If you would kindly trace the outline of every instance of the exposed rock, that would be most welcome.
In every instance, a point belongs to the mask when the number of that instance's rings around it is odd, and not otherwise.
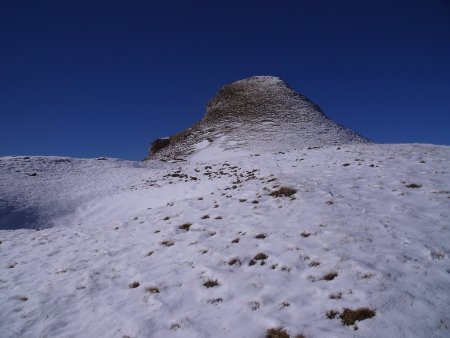
[[[150,155],[153,155],[162,149],[170,145],[170,138],[158,138],[152,142],[150,150]]]

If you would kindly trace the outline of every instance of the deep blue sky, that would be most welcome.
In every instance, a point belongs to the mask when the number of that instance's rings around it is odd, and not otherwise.
[[[386,143],[418,142],[450,145],[450,2],[444,0],[310,1],[244,1],[170,1],[80,1],[38,1],[2,0],[0,6],[0,155],[61,155],[81,157],[108,156],[142,160],[152,139],[172,134],[191,125],[203,116],[206,102],[226,83],[254,75],[279,75],[295,89],[319,104],[328,116],[377,142]]]

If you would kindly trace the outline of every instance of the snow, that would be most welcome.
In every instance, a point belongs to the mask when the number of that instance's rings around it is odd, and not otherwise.
[[[418,144],[392,145],[359,144],[259,153],[228,149],[226,137],[199,144],[185,162],[171,163],[160,161],[133,162],[114,159],[79,159],[55,157],[0,157],[0,332],[3,337],[263,337],[269,328],[282,327],[293,336],[303,334],[308,337],[450,337],[450,147]],[[326,313],[331,310],[355,309],[365,306],[377,312],[373,318],[356,322],[356,326],[344,326],[339,317],[328,319]],[[277,186],[290,186],[298,191],[291,197],[274,197],[269,195]],[[265,253],[269,258],[248,265],[257,253]],[[202,285],[209,280],[217,280],[218,286],[207,288]],[[324,280],[323,275],[337,273],[333,280]],[[178,227],[185,223],[192,223],[188,231]],[[139,282],[139,287],[131,288],[132,282]],[[233,265],[228,264],[232,258],[238,258]]]
[[[204,140],[200,142],[195,146],[196,151],[197,150],[200,150],[205,148],[212,142],[207,141],[209,140]]]

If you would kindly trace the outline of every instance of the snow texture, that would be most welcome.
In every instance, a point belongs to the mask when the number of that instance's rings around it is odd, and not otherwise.
[[[0,157],[0,337],[11,337],[264,337],[269,328],[283,328],[291,335],[303,334],[307,337],[450,337],[450,147],[429,145],[377,145],[365,143],[262,152],[239,146],[239,137],[223,134],[212,142],[201,139],[192,145],[193,152],[183,160],[132,162],[108,158],[80,159],[53,157]],[[344,326],[338,315],[331,319],[331,311],[365,308],[375,311],[375,317]],[[270,193],[283,186],[297,189],[291,197],[274,197]]]

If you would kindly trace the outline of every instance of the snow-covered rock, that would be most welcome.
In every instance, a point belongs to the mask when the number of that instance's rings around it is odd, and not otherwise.
[[[165,141],[164,146],[155,151],[155,147],[152,146],[148,159],[164,159],[185,158],[195,150],[195,145],[205,140],[211,143],[220,140],[222,149],[229,150],[239,149],[256,152],[275,151],[285,151],[310,147],[345,144],[368,143],[367,139],[329,119],[316,104],[312,103],[309,99],[291,89],[286,82],[277,77],[269,76],[256,76],[234,82],[223,87],[214,98],[209,101],[204,118],[192,127],[170,137],[170,142]]]

